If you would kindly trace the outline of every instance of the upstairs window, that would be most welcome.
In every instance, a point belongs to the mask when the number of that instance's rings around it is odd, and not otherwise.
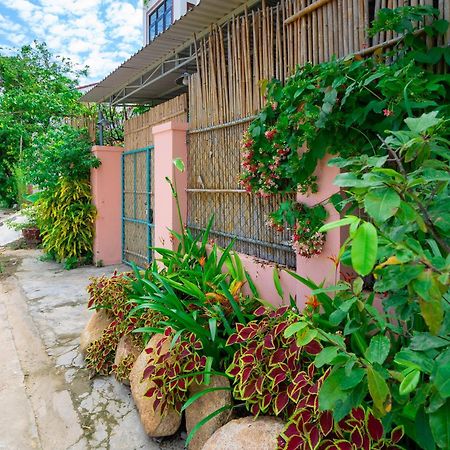
[[[173,0],[165,0],[150,14],[149,19],[149,41],[151,42],[157,36],[168,28],[169,28],[172,23]]]

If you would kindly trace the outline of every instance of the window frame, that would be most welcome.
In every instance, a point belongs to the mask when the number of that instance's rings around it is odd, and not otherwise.
[[[153,8],[149,11],[147,20],[148,28],[148,43],[152,42],[156,37],[168,29],[172,25],[173,21],[173,15],[174,9],[173,0],[164,0],[153,6]],[[160,25],[162,22],[162,28]]]

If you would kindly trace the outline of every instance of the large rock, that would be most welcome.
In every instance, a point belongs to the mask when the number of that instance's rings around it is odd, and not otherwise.
[[[128,334],[123,336],[119,341],[116,351],[114,365],[118,366],[122,361],[131,356],[132,356],[135,361],[143,349],[139,346],[133,338],[132,335]],[[122,380],[123,383],[128,385],[130,380]],[[130,364],[132,360],[131,359]]]
[[[186,409],[186,424],[188,435],[196,424],[209,415],[220,408],[231,404],[232,400],[231,391],[227,390],[221,390],[208,393],[202,396],[198,399],[190,406]],[[189,445],[189,450],[201,450],[206,442],[215,431],[227,423],[231,417],[231,410],[226,410],[204,424],[195,434]],[[230,387],[229,381],[226,377],[218,376],[212,376],[209,386],[201,385],[194,382],[189,389],[190,396],[209,388],[224,387]]]
[[[275,450],[277,447],[277,438],[284,428],[285,424],[279,419],[272,417],[260,417],[256,419],[253,417],[246,417],[240,419],[232,420],[215,432],[205,444],[202,450]]]
[[[130,373],[130,384],[132,395],[138,409],[142,423],[146,433],[151,437],[161,437],[170,436],[176,433],[181,423],[181,416],[171,407],[167,407],[163,415],[159,405],[155,412],[153,409],[154,397],[146,397],[145,394],[154,384],[151,380],[147,379],[143,380],[142,375],[149,359],[149,356],[144,349],[137,358]],[[146,348],[154,348],[157,344],[164,336],[162,335],[154,335],[148,344]],[[168,350],[170,346],[170,339],[163,346]]]
[[[113,320],[113,315],[107,310],[102,309],[94,312],[90,319],[86,325],[80,337],[80,346],[79,346],[81,353],[86,354],[86,351],[90,344],[100,339],[105,329],[110,325]]]

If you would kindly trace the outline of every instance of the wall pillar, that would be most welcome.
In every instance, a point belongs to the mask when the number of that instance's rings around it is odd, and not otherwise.
[[[273,304],[278,305],[283,304],[288,306],[290,294],[295,298],[299,308],[303,308],[312,290],[296,280],[283,270],[279,270],[280,279],[284,294],[284,299],[280,298],[275,288],[273,280],[273,271],[277,264],[257,260],[247,255],[240,255],[243,263],[256,286],[261,297]],[[305,278],[309,278],[318,285],[325,281],[325,286],[336,283],[335,274],[339,272],[339,268],[334,265],[333,258],[338,255],[341,245],[341,230],[337,228],[328,232],[322,254],[309,258],[305,258],[297,255],[296,262],[296,273]],[[318,178],[319,192],[308,196],[298,194],[297,201],[312,206],[328,198],[335,193],[339,193],[339,188],[332,183],[339,172],[338,168],[327,166],[330,157],[328,156],[319,162],[315,174]],[[339,220],[340,216],[331,205],[325,205],[329,215],[328,222]],[[247,287],[246,292],[251,293]]]
[[[179,233],[181,231],[175,199],[173,198],[171,188],[165,177],[176,181],[179,200],[183,222],[186,223],[187,211],[187,134],[188,124],[171,121],[160,125],[155,126],[152,130],[154,141],[154,197],[154,222],[155,226],[154,243],[155,247],[161,247],[173,249],[176,244],[171,237],[170,230],[173,230]],[[180,158],[184,163],[186,168],[185,172],[181,172],[176,169],[173,162],[176,158]]]
[[[341,232],[340,228],[336,228],[327,232],[325,245],[321,254],[311,258],[307,258],[297,255],[296,263],[297,267],[296,272],[304,278],[309,278],[317,284],[321,284],[324,280],[326,285],[336,284],[339,276],[339,265],[337,268],[333,260],[338,255],[341,245]],[[297,196],[297,201],[312,206],[327,199],[340,190],[333,182],[335,178],[339,173],[339,169],[335,167],[330,167],[326,164],[332,158],[328,155],[319,162],[315,173],[317,177],[317,181],[319,188],[319,192],[308,196],[299,194]],[[297,301],[300,307],[304,304],[311,290],[302,284],[298,293],[299,297]],[[335,221],[340,219],[340,215],[331,204],[327,204],[325,207],[329,214],[327,222]]]
[[[91,170],[91,179],[93,202],[97,209],[97,216],[95,224],[95,234],[93,252],[94,264],[113,265],[120,264],[122,259],[122,233],[121,229],[122,225],[122,211],[121,160],[123,149],[122,147],[101,146],[94,146],[92,150],[93,154],[101,161],[100,167]]]

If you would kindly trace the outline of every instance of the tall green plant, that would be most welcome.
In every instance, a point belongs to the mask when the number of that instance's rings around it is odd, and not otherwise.
[[[39,227],[41,231],[43,249],[58,260],[65,261],[69,265],[83,257],[91,258],[92,254],[93,236],[96,211],[92,203],[90,183],[86,181],[61,179],[55,189],[44,191],[40,194],[40,198],[36,203]]]

